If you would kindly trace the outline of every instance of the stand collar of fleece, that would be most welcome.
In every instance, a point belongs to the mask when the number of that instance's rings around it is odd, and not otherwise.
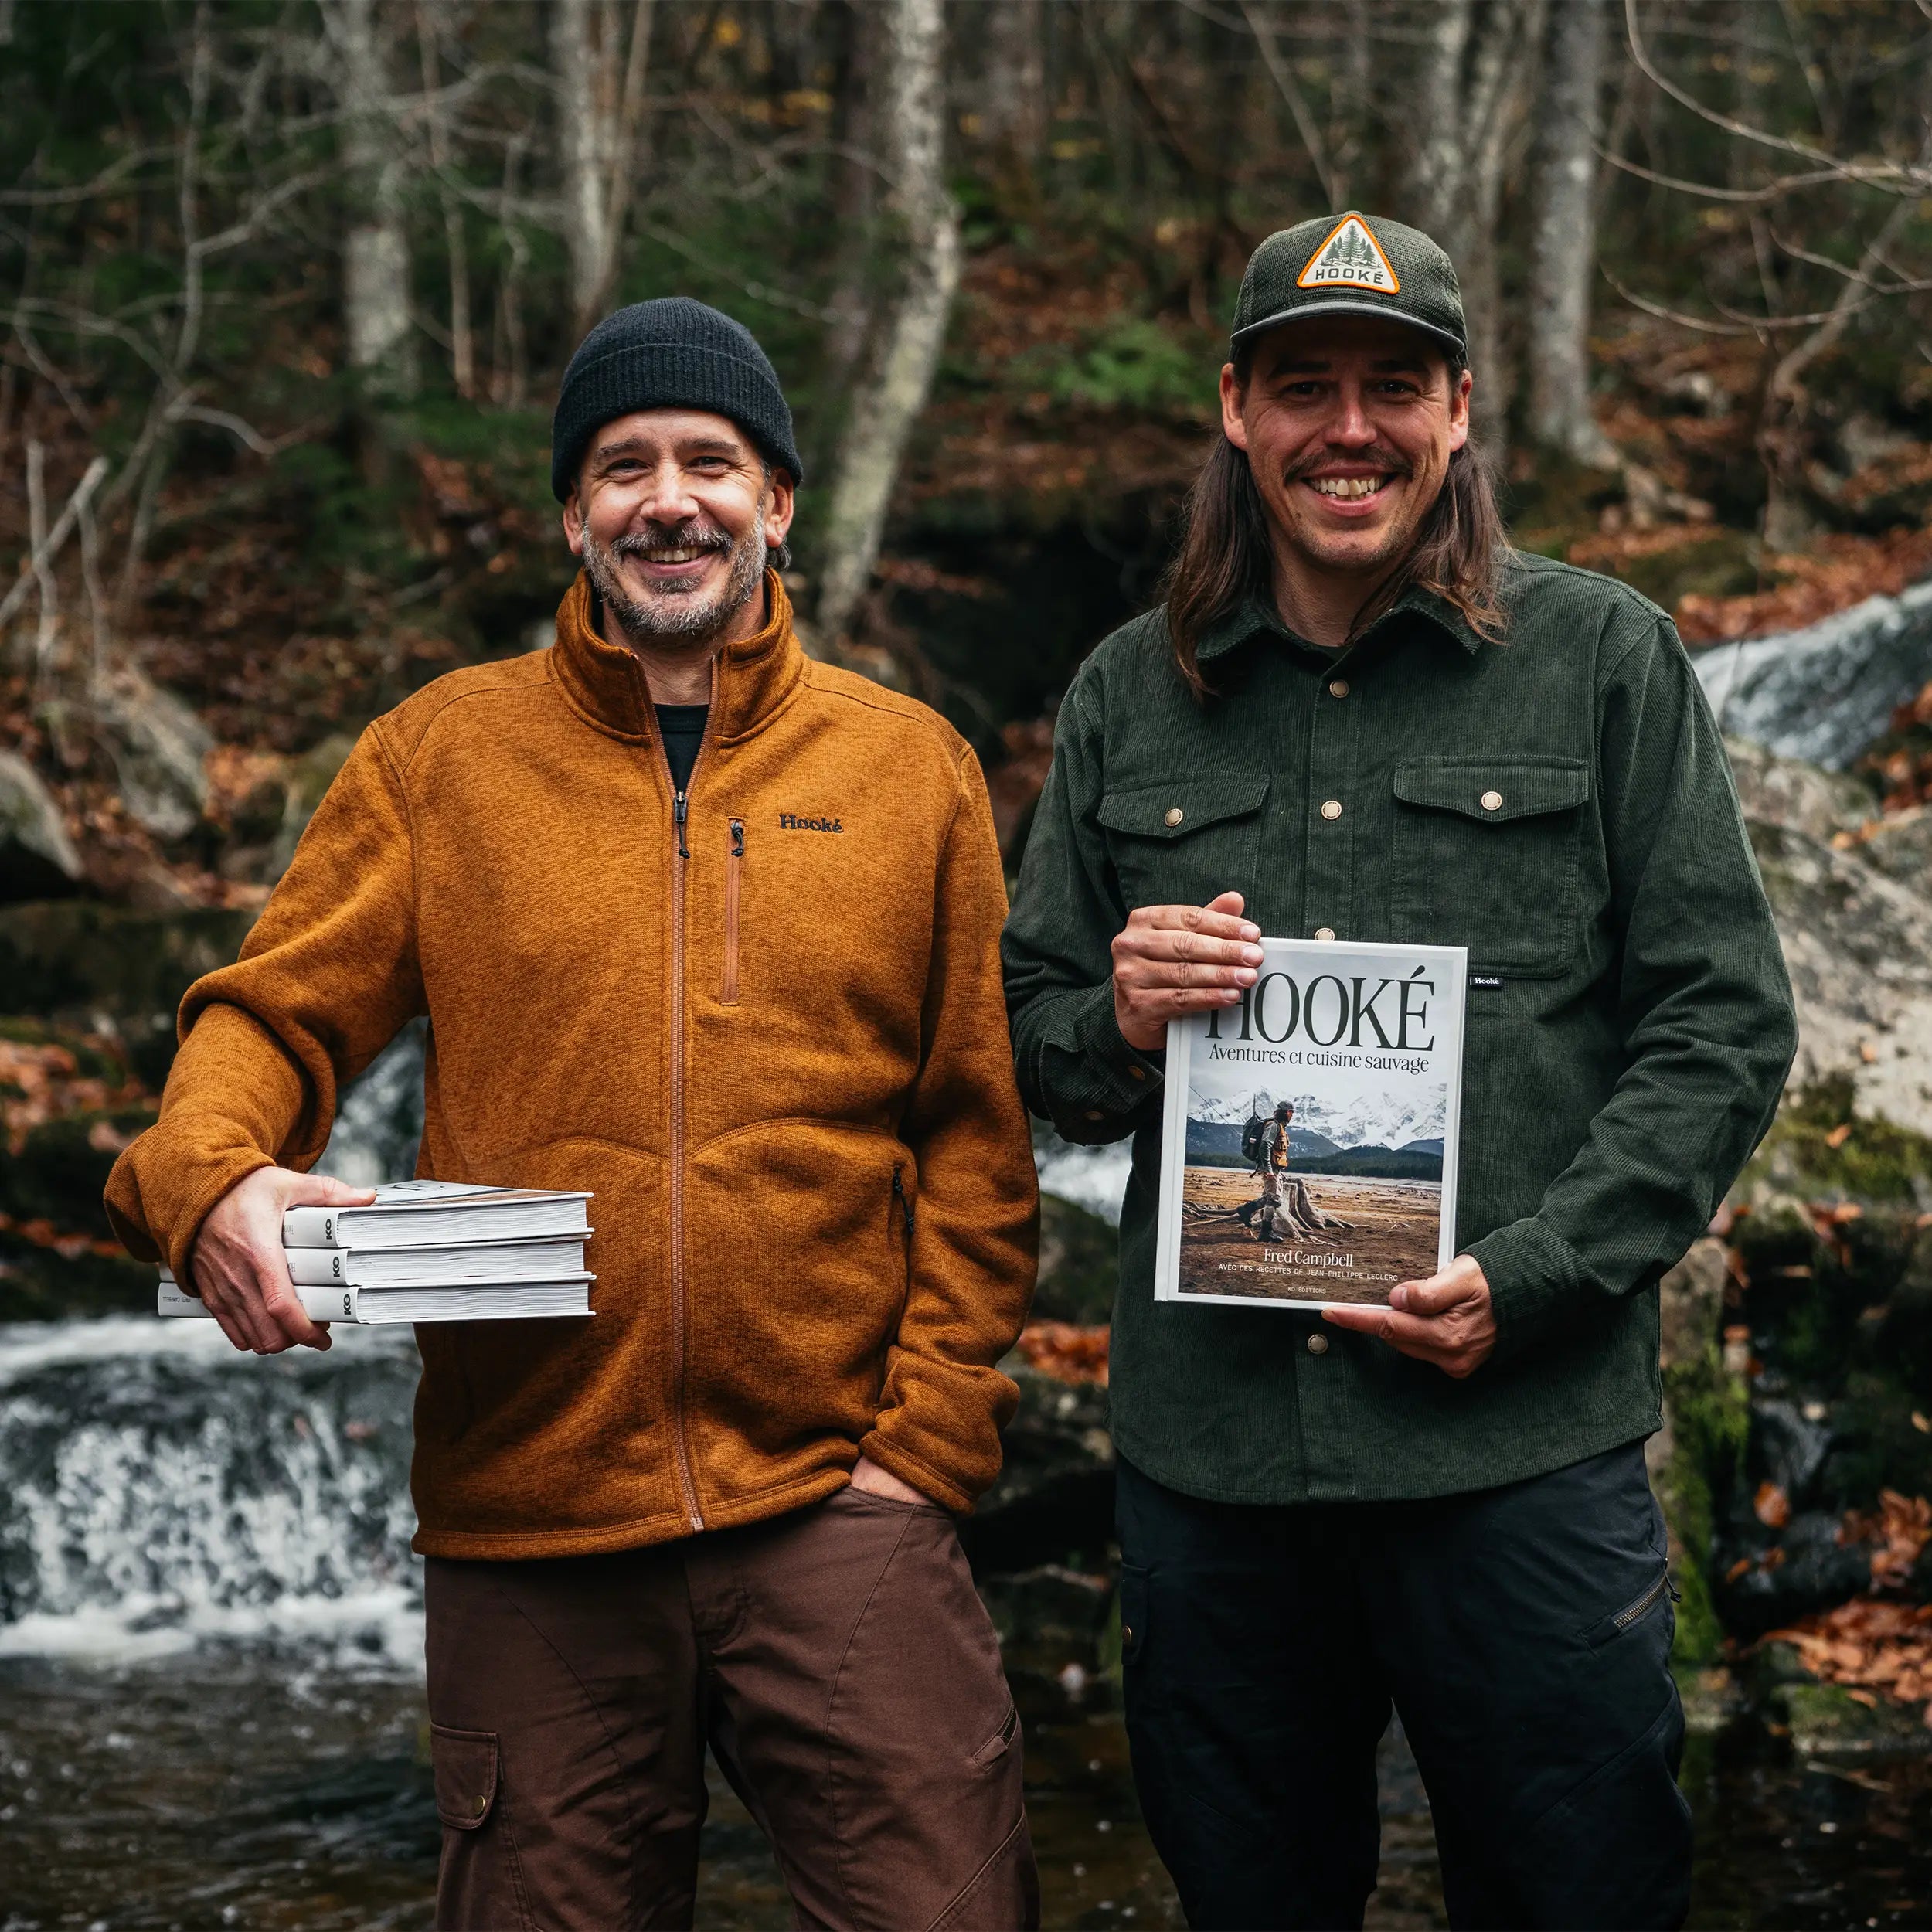
[[[557,675],[573,706],[593,723],[617,736],[647,740],[656,736],[655,714],[643,665],[631,649],[606,641],[593,623],[593,592],[587,574],[580,571],[557,610],[553,662]],[[717,658],[708,735],[716,742],[729,742],[747,735],[780,708],[803,675],[804,654],[794,632],[791,601],[777,572],[767,569],[764,580],[767,621],[755,634],[727,646]]]

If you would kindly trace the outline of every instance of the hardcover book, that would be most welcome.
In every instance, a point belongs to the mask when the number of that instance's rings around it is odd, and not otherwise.
[[[338,1247],[366,1250],[448,1245],[516,1237],[588,1236],[588,1193],[573,1191],[506,1188],[429,1180],[413,1180],[378,1186],[374,1202],[360,1206],[298,1206],[286,1209],[283,1219],[283,1240],[287,1247]]]
[[[1458,947],[1266,939],[1259,978],[1239,1005],[1168,1024],[1155,1292],[1162,1301],[1303,1308],[1385,1302],[1397,1283],[1431,1276],[1453,1258],[1468,955]]]

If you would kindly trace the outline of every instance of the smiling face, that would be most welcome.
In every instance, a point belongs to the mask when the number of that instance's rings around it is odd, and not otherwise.
[[[768,549],[782,543],[793,516],[793,485],[784,471],[769,471],[756,446],[726,417],[696,410],[657,410],[634,413],[604,425],[590,442],[563,518],[566,535],[618,626],[637,642],[708,647],[755,631],[763,616],[754,596],[761,587]]]
[[[1281,326],[1258,339],[1244,383],[1230,363],[1220,379],[1223,427],[1229,440],[1244,452],[1273,527],[1278,570],[1291,590],[1318,591],[1345,580],[1366,594],[1407,554],[1447,476],[1450,458],[1468,439],[1470,377],[1465,370],[1452,378],[1444,352],[1420,330],[1374,318],[1328,316]]]

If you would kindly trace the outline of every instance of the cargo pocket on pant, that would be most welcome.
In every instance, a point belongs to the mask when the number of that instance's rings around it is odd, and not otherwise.
[[[532,1923],[515,1839],[500,1799],[500,1749],[497,1733],[461,1730],[432,1723],[430,1736],[437,1815],[445,1830],[438,1879],[436,1923],[439,1932],[496,1932],[505,1927],[528,1928]]]
[[[435,1799],[438,1817],[445,1827],[463,1832],[481,1828],[494,1805],[498,1786],[498,1743],[496,1733],[461,1731],[432,1724],[431,1736]]]

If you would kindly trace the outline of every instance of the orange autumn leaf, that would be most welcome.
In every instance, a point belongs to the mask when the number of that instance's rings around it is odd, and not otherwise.
[[[1759,1486],[1753,1503],[1753,1512],[1760,1522],[1773,1529],[1782,1528],[1788,1522],[1791,1512],[1788,1497],[1781,1486],[1767,1480]]]
[[[1017,1346],[1032,1367],[1056,1379],[1076,1385],[1094,1382],[1104,1386],[1107,1382],[1110,1330],[1107,1324],[1088,1327],[1051,1320],[1029,1322],[1020,1336]]]

